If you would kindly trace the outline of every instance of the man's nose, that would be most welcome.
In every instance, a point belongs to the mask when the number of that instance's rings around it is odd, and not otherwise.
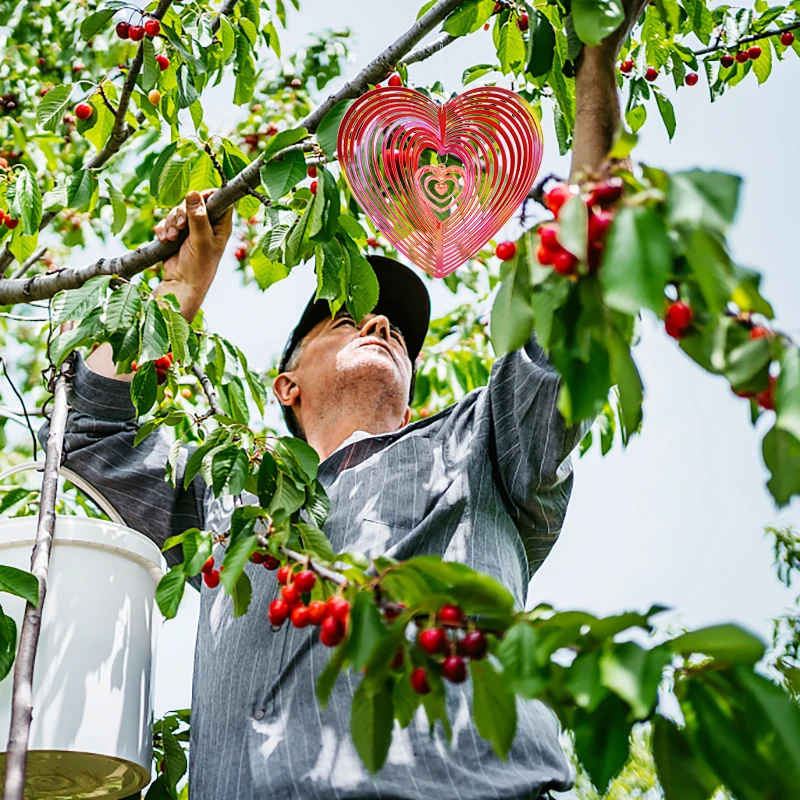
[[[388,342],[390,338],[390,324],[388,318],[383,315],[376,315],[364,324],[361,330],[361,336],[376,336],[382,338]]]

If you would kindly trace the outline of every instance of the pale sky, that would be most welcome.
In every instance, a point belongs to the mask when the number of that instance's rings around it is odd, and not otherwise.
[[[687,359],[652,316],[647,316],[635,355],[646,386],[644,431],[623,454],[618,448],[604,459],[595,452],[577,461],[575,488],[560,541],[531,584],[529,603],[546,601],[560,608],[581,608],[600,614],[646,609],[654,602],[675,608],[690,626],[733,620],[769,638],[772,619],[793,599],[774,578],[770,543],[762,533],[764,525],[792,521],[800,524],[800,503],[778,512],[764,487],[767,474],[760,457],[760,435],[751,428],[747,403],[733,396],[724,379],[709,376]],[[671,170],[698,167],[736,172],[745,178],[741,208],[732,238],[735,259],[765,272],[764,293],[776,309],[778,327],[796,337],[800,334],[800,281],[794,237],[797,214],[793,186],[797,171],[789,168],[800,123],[800,109],[792,101],[800,76],[800,62],[791,54],[762,88],[753,75],[712,106],[703,77],[698,85],[675,93],[671,78],[662,75],[658,82],[675,101],[678,127],[671,145],[653,107],[635,155],[641,161]],[[266,366],[279,350],[314,288],[313,264],[302,265],[264,297],[254,285],[243,289],[234,269],[233,240],[205,306],[210,327],[243,347],[252,365]],[[421,2],[301,0],[302,14],[291,9],[289,31],[281,31],[283,54],[294,52],[312,31],[349,26],[355,34],[354,57],[345,77],[351,76],[413,22]],[[158,652],[156,713],[189,705],[198,599],[193,591],[188,593],[178,617],[164,625]],[[494,60],[489,32],[470,36],[410,70],[411,81],[424,86],[441,79],[448,93],[459,89],[461,72],[468,66]],[[232,81],[227,80],[203,96],[207,122],[223,133],[231,118]],[[543,123],[546,141],[541,175],[568,173],[568,159],[559,158],[548,112]],[[453,295],[434,282],[431,289],[434,317],[454,306]],[[108,246],[73,256],[73,263],[82,263]],[[340,78],[325,93],[341,86]]]

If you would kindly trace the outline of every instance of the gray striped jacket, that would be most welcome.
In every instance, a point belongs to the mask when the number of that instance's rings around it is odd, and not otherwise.
[[[254,590],[250,611],[234,620],[229,597],[203,587],[194,669],[190,758],[191,800],[335,800],[378,797],[384,800],[538,798],[548,789],[565,790],[571,787],[574,773],[561,748],[556,716],[539,701],[518,701],[518,733],[506,763],[500,760],[472,726],[469,686],[448,686],[448,709],[454,731],[450,748],[438,729],[431,738],[422,708],[407,730],[396,725],[386,766],[373,778],[363,769],[349,734],[349,709],[358,676],[341,675],[324,712],[316,706],[314,682],[329,658],[315,628],[271,630],[265,619],[267,605],[278,594],[274,574],[250,563],[247,568]],[[507,585],[522,608],[529,580],[551,550],[562,527],[573,480],[569,455],[583,431],[566,427],[556,407],[559,379],[533,340],[527,346],[496,360],[488,387],[475,390],[447,410],[392,433],[372,436],[359,432],[320,465],[319,476],[332,502],[325,530],[336,552],[355,551],[404,559],[421,554],[436,554],[491,574]],[[127,384],[93,374],[79,359],[72,391],[66,443],[68,465],[103,491],[130,525],[159,543],[191,526],[226,530],[232,503],[216,500],[199,476],[186,491],[174,491],[163,478],[169,441],[159,430],[134,449],[137,426]]]

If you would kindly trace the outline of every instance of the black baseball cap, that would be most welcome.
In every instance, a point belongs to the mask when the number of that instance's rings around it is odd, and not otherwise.
[[[412,368],[421,349],[429,327],[431,309],[428,291],[418,274],[400,262],[384,256],[372,255],[366,257],[375,272],[379,286],[378,302],[370,313],[385,315],[391,323],[399,328],[404,338]],[[315,300],[312,295],[298,323],[292,331],[286,343],[279,364],[279,372],[284,372],[292,353],[298,344],[318,323],[331,316],[328,300]],[[290,406],[281,405],[289,430],[296,436],[303,436]],[[415,380],[413,371],[409,402],[413,399]]]

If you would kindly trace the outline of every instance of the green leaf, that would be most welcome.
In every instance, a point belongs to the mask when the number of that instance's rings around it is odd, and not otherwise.
[[[171,307],[165,309],[166,323],[170,344],[171,351],[176,362],[183,362],[187,360],[188,353],[187,348],[188,342],[191,334],[189,324],[180,312]]]
[[[155,57],[155,49],[153,41],[150,37],[145,37],[142,41],[143,54],[142,81],[142,89],[145,93],[149,93],[157,85],[161,72],[160,68]]]
[[[198,574],[212,553],[212,538],[210,533],[197,528],[193,528],[183,532],[181,541],[183,554],[183,568],[185,573],[189,578]]]
[[[113,212],[113,220],[111,228],[112,234],[117,235],[123,230],[127,221],[127,208],[122,194],[107,177],[105,181],[109,197]]]
[[[264,291],[274,284],[288,277],[291,271],[285,264],[280,261],[269,259],[260,248],[254,251],[250,257],[249,261],[260,289]]]
[[[86,316],[82,320],[78,327],[64,332],[60,332],[51,343],[50,350],[50,355],[55,366],[60,366],[68,354],[77,348],[90,343],[101,333],[103,328],[101,316],[103,310],[99,307],[94,309]]]
[[[368,313],[374,308],[378,301],[379,293],[379,287],[376,275],[371,265],[352,242],[348,242],[347,255],[349,263],[347,308],[353,319],[360,321]]]
[[[334,551],[327,537],[321,529],[313,525],[310,525],[304,522],[297,522],[292,525],[297,531],[301,538],[305,549],[318,559],[324,562],[329,563],[334,560]]]
[[[581,763],[601,795],[605,793],[609,783],[621,770],[628,758],[629,752],[628,740],[633,723],[627,715],[628,707],[615,695],[608,695],[593,714],[578,708],[575,714],[573,728],[575,739],[575,751]]]
[[[800,494],[800,439],[774,425],[765,436],[762,442],[762,450],[764,461],[771,474],[767,487],[778,505],[783,506],[787,504],[793,496]]]
[[[606,303],[613,308],[635,315],[643,307],[649,308],[662,316],[664,307],[664,287],[672,265],[672,250],[663,222],[653,210],[644,207],[625,208],[619,211],[612,224],[600,275]]]
[[[21,220],[23,229],[28,235],[33,235],[38,232],[42,217],[42,196],[35,176],[26,169],[15,170],[16,180],[13,186],[13,200],[10,205],[10,210],[12,214]]]
[[[69,176],[67,180],[67,203],[70,208],[81,210],[89,207],[92,201],[94,195],[98,188],[97,178],[91,171],[81,169]]]
[[[98,306],[110,282],[110,276],[98,276],[91,279],[77,289],[59,292],[53,300],[52,309],[52,324],[57,325],[68,320],[80,320],[96,307]]]
[[[708,627],[686,633],[672,640],[669,644],[673,652],[687,657],[694,653],[702,653],[722,662],[752,664],[757,662],[763,657],[765,650],[763,642],[757,637],[738,626],[730,624],[723,624]]]
[[[470,661],[470,670],[473,687],[473,717],[477,730],[482,737],[492,743],[496,754],[504,761],[510,749],[516,732],[517,720],[516,698],[501,674],[488,659]]]
[[[287,195],[291,189],[306,177],[306,164],[302,153],[298,151],[291,151],[286,153],[280,158],[264,164],[261,168],[260,175],[269,196],[273,201],[277,201]]]
[[[114,15],[116,13],[116,9],[112,7],[102,9],[91,14],[83,20],[80,30],[81,38],[86,41],[92,39],[95,34],[99,32]]]
[[[725,376],[734,387],[740,387],[752,380],[760,373],[768,369],[771,360],[769,344],[765,338],[761,338],[754,340],[749,340],[732,350],[727,356],[724,371]]]
[[[328,664],[324,667],[317,680],[315,692],[317,699],[322,710],[326,708],[332,690],[341,671],[345,657],[343,644],[335,649],[332,653]]]
[[[36,608],[39,604],[39,582],[35,576],[29,572],[21,570],[12,566],[0,565],[0,590],[24,599]]]
[[[162,727],[162,735],[164,751],[165,773],[164,777],[174,790],[177,784],[186,772],[188,766],[186,756],[178,740],[172,732],[165,727]]]
[[[251,556],[258,547],[257,537],[253,535],[238,537],[235,542],[228,547],[223,561],[225,569],[221,574],[221,582],[228,594],[233,594],[233,591]]]
[[[339,129],[343,116],[352,104],[354,100],[342,100],[331,108],[325,115],[318,126],[316,134],[317,141],[327,158],[333,157],[336,149]]]
[[[219,497],[223,494],[237,495],[243,491],[249,472],[248,452],[236,445],[230,445],[213,456],[211,471],[213,482],[213,489],[215,496]]]
[[[503,676],[514,692],[530,699],[537,697],[547,686],[549,681],[540,671],[536,657],[537,637],[535,630],[528,622],[520,622],[508,629],[502,639],[496,655],[503,666]]]
[[[466,0],[447,16],[443,25],[443,30],[452,36],[459,37],[480,30],[490,18],[494,10],[494,0]]]
[[[670,100],[660,92],[656,91],[655,94],[656,101],[670,141],[672,140],[676,129],[676,121],[674,107]]]
[[[391,687],[387,684],[378,692],[371,692],[366,681],[362,681],[353,696],[351,711],[351,735],[357,751],[363,763],[372,774],[377,773],[384,764],[391,744],[394,715]]]
[[[256,69],[251,47],[245,36],[238,36],[237,41],[236,72],[236,81],[233,100],[235,105],[242,105],[251,101],[254,94],[256,79]]]
[[[665,648],[659,647],[649,650],[644,649],[634,642],[623,642],[604,652],[600,660],[600,671],[602,684],[614,692],[630,706],[633,717],[639,720],[645,720],[655,707],[658,687],[662,677],[663,668],[671,661],[672,653]]]
[[[135,374],[131,384],[131,399],[137,411],[137,416],[141,416],[147,413],[151,409],[157,398],[157,377],[153,362],[146,362],[139,367]]]
[[[279,471],[277,475],[277,479],[273,496],[269,505],[269,512],[274,518],[279,518],[279,512],[282,512],[283,518],[287,518],[302,507],[305,499],[305,494],[302,490],[298,489],[291,477],[283,471]],[[262,459],[262,468],[265,462]]]
[[[578,195],[572,195],[563,206],[559,215],[559,243],[572,254],[582,261],[586,261],[588,232],[588,213],[585,201]]]
[[[70,100],[74,84],[55,86],[42,98],[37,107],[36,113],[37,125],[47,131],[56,132],[58,126],[61,122]]]
[[[767,40],[762,49],[762,53],[758,59],[751,61],[752,69],[756,76],[759,84],[763,84],[770,76],[772,69],[772,50]]]
[[[239,617],[244,615],[248,610],[252,597],[252,585],[247,573],[242,572],[233,588],[231,594],[233,603],[234,617]]]
[[[112,292],[106,307],[105,318],[105,324],[108,331],[112,332],[130,327],[136,318],[141,305],[141,301],[138,287],[131,284],[123,284]]]
[[[420,9],[417,14],[416,19],[420,19],[426,13],[439,1],[437,0],[428,0]]]
[[[553,68],[554,55],[556,40],[555,32],[551,23],[539,10],[533,9],[530,15],[530,28],[531,54],[525,71],[534,77],[546,76]]]
[[[532,288],[527,239],[523,238],[517,242],[518,251],[515,257],[501,265],[501,285],[496,295],[491,313],[490,328],[493,349],[498,356],[521,347],[527,342],[534,328],[535,317],[530,302]]]
[[[590,712],[595,711],[608,694],[608,690],[601,681],[600,668],[600,660],[601,652],[597,650],[581,652],[575,659],[568,670],[564,686],[572,695],[576,704]]]
[[[719,782],[696,750],[686,731],[664,717],[656,716],[654,724],[653,745],[653,754],[660,784],[664,792],[665,800],[707,800],[714,792]]]
[[[573,0],[571,7],[573,24],[577,35],[581,41],[590,46],[596,46],[610,34],[617,30],[624,20],[624,11],[621,3],[617,0]]]
[[[155,299],[145,300],[145,313],[142,326],[140,360],[142,362],[149,362],[166,355],[169,350],[169,339],[167,327],[160,308]]]
[[[262,453],[262,458],[257,479],[257,493],[260,504],[264,507],[268,507],[273,499],[277,486],[278,469],[276,461],[270,452],[266,451]]]
[[[362,592],[357,593],[350,615],[350,634],[346,644],[346,654],[354,669],[359,669],[369,663],[373,650],[383,636],[387,635],[387,630],[382,621],[382,617],[375,604],[374,595],[370,592]]]
[[[515,20],[509,17],[508,21],[501,27],[498,42],[497,53],[503,74],[520,72],[524,68],[526,54],[525,45],[521,32]]]
[[[181,564],[170,570],[161,580],[156,588],[155,599],[163,616],[167,619],[174,618],[176,614],[183,595],[187,577]]]
[[[642,420],[643,384],[639,373],[631,353],[630,347],[616,328],[611,328],[608,339],[608,350],[610,358],[611,379],[618,386],[620,401],[621,418],[625,444],[638,429]]]
[[[674,226],[684,225],[707,228],[724,234],[735,217],[741,183],[741,177],[724,173],[693,170],[669,175],[668,216],[670,224]]]
[[[4,613],[0,606],[0,681],[2,681],[10,672],[14,662],[16,653],[17,637],[17,628],[14,619]]]
[[[272,158],[281,151],[307,138],[309,134],[306,128],[302,127],[288,129],[275,134],[267,143],[262,155],[262,160],[267,161]]]
[[[179,109],[188,108],[199,98],[186,63],[182,63],[178,69],[176,75],[178,93],[177,104]]]
[[[283,456],[283,450],[287,451],[300,468],[306,481],[310,483],[316,479],[319,462],[319,456],[316,450],[315,450],[303,440],[295,437],[287,436],[279,439],[277,445]]]
[[[775,427],[779,430],[792,434],[795,438],[800,439],[800,349],[794,345],[788,345],[783,351],[780,362],[781,370],[776,389],[776,404],[777,414]]]
[[[334,176],[321,165],[318,169],[318,189],[315,197],[313,211],[310,222],[309,233],[309,238],[313,241],[320,243],[326,242],[333,238],[337,228],[341,205],[339,191]]]

